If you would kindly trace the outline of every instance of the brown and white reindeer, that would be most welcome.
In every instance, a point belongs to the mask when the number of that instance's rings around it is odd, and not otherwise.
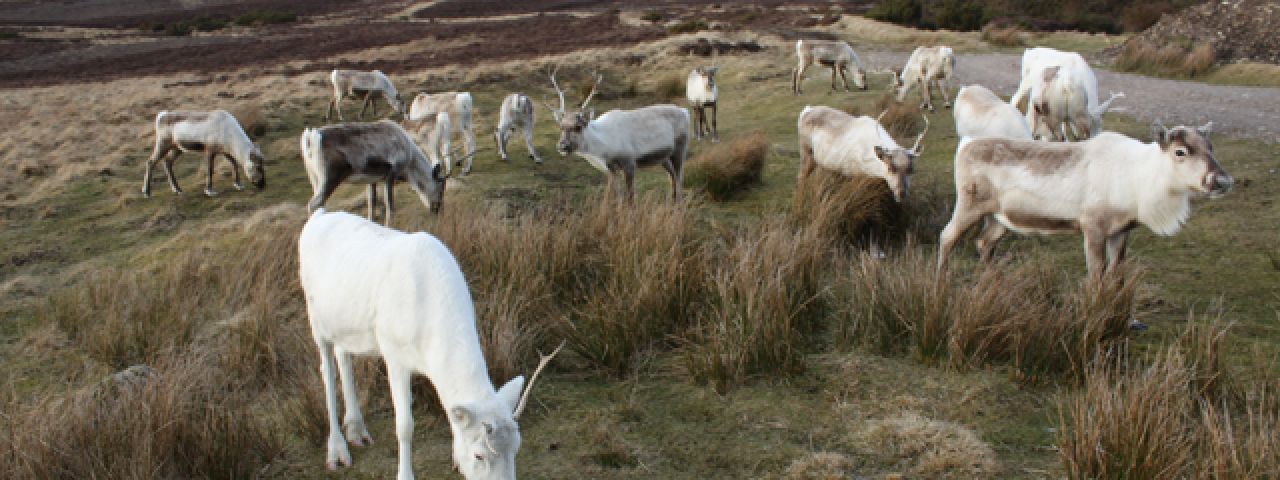
[[[513,93],[504,98],[500,111],[500,118],[494,133],[500,156],[503,161],[510,162],[505,145],[516,130],[523,130],[524,138],[530,157],[538,164],[544,162],[533,145],[533,129],[535,125],[535,108],[528,96],[518,93]]]
[[[405,130],[397,123],[386,119],[370,123],[348,123],[305,129],[300,138],[300,147],[307,174],[313,189],[313,196],[307,206],[311,213],[322,206],[340,183],[348,180],[368,184],[368,217],[372,221],[377,200],[376,188],[379,183],[384,184],[385,209],[384,224],[390,225],[392,217],[394,182],[406,180],[421,200],[433,213],[438,212],[441,206],[447,178],[441,166],[441,160],[433,152],[424,153]]]
[[[409,109],[408,118],[412,120],[419,120],[428,115],[440,112],[448,112],[454,132],[461,134],[465,142],[465,163],[462,174],[469,174],[476,148],[476,140],[472,125],[473,107],[472,95],[468,92],[445,92],[435,94],[419,93],[414,99]],[[464,159],[456,159],[456,163],[461,163]],[[452,167],[447,166],[450,172]]]
[[[419,145],[433,162],[443,164],[447,177],[450,171],[449,166],[452,159],[451,142],[452,124],[450,116],[446,111],[426,115],[418,120],[404,119],[400,125],[417,140]]]
[[[817,167],[847,175],[865,175],[884,179],[897,202],[905,202],[909,191],[910,177],[914,170],[914,162],[921,152],[921,142],[928,128],[928,118],[924,117],[925,125],[911,149],[904,149],[897,144],[877,119],[864,116],[855,117],[841,111],[826,106],[806,106],[799,115],[797,124],[800,150],[803,164],[799,177],[802,181]]]
[[[902,103],[911,89],[917,86],[921,89],[922,103],[921,107],[933,111],[931,88],[936,86],[944,99],[944,107],[950,108],[951,104],[948,93],[954,74],[956,60],[954,52],[950,47],[944,46],[925,47],[921,46],[914,50],[902,70],[896,71],[890,87],[896,90],[896,100]]]
[[[567,110],[564,95],[555,78],[556,71],[551,71],[548,76],[560,99],[559,109],[547,104],[562,131],[556,148],[563,157],[576,153],[597,169],[609,175],[609,183],[612,190],[614,173],[621,173],[625,180],[628,201],[634,201],[634,175],[638,167],[662,166],[670,176],[674,200],[678,201],[681,196],[682,169],[688,153],[690,122],[689,112],[684,108],[669,104],[648,106],[632,110],[611,110],[598,117],[587,106],[597,90],[602,77],[598,74],[594,75],[594,85],[585,100],[573,110]]]
[[[688,75],[686,87],[686,96],[695,119],[695,134],[698,139],[702,139],[706,135],[711,135],[714,142],[718,142],[717,113],[718,89],[716,77],[719,68],[714,66],[710,67],[695,67]],[[708,122],[708,109],[710,113],[710,118]]]
[[[151,197],[150,185],[153,167],[163,158],[163,167],[173,193],[183,194],[172,171],[172,163],[182,152],[204,152],[207,165],[207,179],[204,193],[208,196],[214,196],[218,194],[213,189],[213,175],[215,159],[219,155],[224,156],[232,166],[234,174],[234,185],[237,190],[243,190],[240,173],[241,166],[253,185],[259,189],[265,188],[264,157],[259,147],[251,141],[235,118],[228,112],[221,110],[208,111],[163,111],[157,114],[155,121],[156,140],[152,154],[146,164],[142,192],[145,197]]]
[[[330,119],[332,113],[336,108],[339,120],[345,121],[341,108],[341,101],[347,97],[363,97],[362,106],[357,119],[363,119],[364,113],[369,106],[373,104],[373,114],[377,116],[377,104],[373,101],[375,96],[381,96],[396,113],[405,114],[405,103],[388,77],[380,71],[360,71],[335,69],[331,72],[330,82],[334,90],[334,94],[326,110],[325,120]]]
[[[854,85],[863,90],[867,89],[866,78],[866,70],[857,54],[845,41],[810,40],[802,39],[796,42],[796,53],[798,64],[793,70],[792,81],[793,91],[797,96],[802,93],[801,85],[806,69],[813,64],[820,64],[832,70],[831,88],[833,92],[837,89],[836,76],[839,75],[846,91],[849,91],[848,71],[851,65],[854,69]]]
[[[1054,143],[1002,138],[962,139],[956,152],[954,173],[957,197],[953,215],[940,236],[938,270],[944,271],[953,247],[965,232],[979,221],[985,222],[976,244],[983,260],[991,259],[997,241],[1009,230],[1021,233],[1083,233],[1087,268],[1091,278],[1097,279],[1123,261],[1129,232],[1143,224],[1160,236],[1177,234],[1190,215],[1190,198],[1194,193],[1217,197],[1230,191],[1234,180],[1217,162],[1209,135],[1211,124],[1196,128],[1181,126],[1169,130],[1158,123],[1153,126],[1154,142],[1146,143],[1111,131],[1077,143]]]
[[[1032,133],[1021,112],[1001,99],[988,89],[980,85],[969,85],[961,88],[955,98],[955,106],[953,112],[958,137],[996,137],[1026,139],[1032,139]]]

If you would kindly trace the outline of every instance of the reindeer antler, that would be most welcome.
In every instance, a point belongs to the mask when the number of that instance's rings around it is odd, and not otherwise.
[[[543,102],[553,113],[553,114],[558,120],[565,111],[565,97],[564,93],[556,81],[555,75],[558,71],[558,64],[553,69],[548,72],[550,80],[558,95],[560,104],[559,109],[552,108],[544,99]]]
[[[567,341],[563,340],[552,353],[541,357],[539,364],[532,375],[529,382],[526,386],[516,407],[513,414],[513,418],[519,418],[526,405],[528,398],[539,375],[552,358],[556,356],[565,345]]]
[[[928,116],[922,114],[925,124],[923,129],[918,136],[911,150],[913,154],[919,154],[922,140],[927,132],[930,122],[929,124]]]
[[[594,82],[592,88],[590,92],[579,108],[580,109],[585,109],[592,98],[596,93],[599,85],[602,79],[602,74],[597,72],[593,72]]]

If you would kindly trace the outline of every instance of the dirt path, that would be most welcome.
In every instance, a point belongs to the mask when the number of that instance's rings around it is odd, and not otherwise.
[[[1166,125],[1187,124],[1199,125],[1212,120],[1215,132],[1261,140],[1272,144],[1280,142],[1280,88],[1224,86],[1147,77],[1098,69],[1099,95],[1105,99],[1110,92],[1124,92],[1127,96],[1116,100],[1114,109],[1145,122],[1161,119]],[[1019,77],[1020,54],[960,54],[957,60],[957,85],[982,84],[1007,99],[1016,89]],[[873,71],[905,63],[906,52],[871,52],[864,54],[864,60]]]

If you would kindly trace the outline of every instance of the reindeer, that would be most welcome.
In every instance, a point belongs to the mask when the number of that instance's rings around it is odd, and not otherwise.
[[[1115,99],[1123,97],[1124,93],[1112,93],[1109,99],[1101,105],[1097,103],[1096,84],[1092,71],[1057,65],[1041,70],[1041,80],[1030,89],[1027,116],[1037,137],[1060,141],[1068,140],[1068,126],[1071,132],[1070,138],[1077,141],[1093,137],[1101,131],[1103,114],[1108,110]]]
[[[527,387],[521,375],[495,390],[488,373],[477,330],[474,305],[458,263],[444,244],[426,232],[410,234],[383,227],[345,212],[327,213],[322,207],[311,214],[298,239],[299,272],[314,341],[319,349],[329,429],[326,463],[330,471],[353,462],[346,442],[356,446],[372,443],[359,405],[351,355],[378,355],[384,360],[390,387],[399,450],[398,477],[402,480],[414,479],[412,464],[413,419],[411,377],[415,373],[426,375],[434,385],[453,435],[453,464],[468,479],[516,479],[515,462],[522,441],[517,423],[540,372],[564,345],[542,358]],[[340,376],[345,414],[339,425],[336,366]]]
[[[218,194],[213,189],[214,160],[219,155],[223,155],[232,166],[234,175],[234,187],[238,190],[243,190],[240,173],[241,164],[251,183],[260,190],[266,186],[263,165],[265,161],[261,149],[253,143],[233,116],[224,110],[209,111],[163,111],[157,114],[155,121],[156,140],[152,154],[146,164],[142,189],[144,197],[151,197],[150,186],[153,168],[159,160],[164,159],[163,167],[171,188],[175,194],[183,194],[172,171],[172,163],[181,153],[191,151],[205,153],[207,168],[207,179],[204,193],[211,197]]]
[[[714,142],[718,142],[717,113],[718,109],[717,105],[718,93],[716,78],[718,67],[697,67],[690,72],[687,79],[686,94],[690,106],[696,117],[696,137],[701,140],[706,134],[710,134]],[[710,110],[710,122],[708,125],[707,110]]]
[[[341,124],[305,129],[300,139],[303,161],[314,192],[307,209],[313,212],[323,206],[327,199],[342,182],[349,179],[358,183],[368,183],[368,216],[372,221],[377,200],[376,184],[384,182],[385,209],[384,224],[391,224],[394,186],[395,181],[406,181],[432,213],[439,213],[448,176],[442,174],[441,161],[434,152],[424,153],[401,126],[392,121],[384,119],[378,122]]]
[[[443,165],[447,176],[450,171],[448,167],[452,161],[451,138],[452,123],[448,112],[439,112],[426,115],[418,120],[405,119],[401,123],[402,127],[413,135],[432,161]]]
[[[884,179],[892,192],[895,200],[900,203],[906,200],[915,160],[921,152],[921,142],[928,128],[928,120],[925,116],[925,126],[910,149],[901,148],[880,123],[880,118],[874,119],[864,116],[855,117],[835,109],[823,106],[806,106],[798,117],[798,135],[803,165],[799,177],[802,182],[817,166],[846,175],[860,174]]]
[[[613,185],[613,173],[620,173],[624,176],[628,201],[634,201],[634,175],[637,167],[662,166],[669,174],[673,190],[673,199],[677,201],[681,198],[682,167],[686,159],[689,141],[690,115],[686,109],[673,105],[654,105],[632,110],[611,110],[597,118],[587,107],[601,81],[601,75],[595,74],[592,89],[580,106],[571,111],[566,110],[564,92],[558,87],[554,70],[548,73],[560,100],[560,109],[555,108],[543,101],[560,126],[561,136],[556,147],[562,157],[577,153],[597,169],[608,174],[611,190]]]
[[[952,49],[946,46],[925,47],[921,46],[915,49],[904,66],[900,71],[895,71],[890,88],[896,89],[896,100],[902,103],[911,89],[918,85],[921,90],[922,102],[921,107],[935,112],[930,87],[936,86],[944,99],[944,108],[951,108],[951,103],[948,94],[955,68],[955,55]]]
[[[439,112],[448,112],[454,131],[462,135],[465,141],[465,164],[462,175],[467,175],[471,170],[472,162],[476,148],[476,141],[472,125],[473,102],[470,92],[446,92],[434,94],[419,93],[415,98],[409,110],[408,118],[412,120],[421,120],[424,116]],[[461,159],[457,159],[456,163],[461,163]]]
[[[996,243],[1009,230],[1021,233],[1084,233],[1086,262],[1090,278],[1099,279],[1124,259],[1128,234],[1139,225],[1145,225],[1158,235],[1175,235],[1190,216],[1190,197],[1194,194],[1223,195],[1231,189],[1233,180],[1218,163],[1208,137],[1212,123],[1196,128],[1181,126],[1169,130],[1157,122],[1153,127],[1154,143],[1147,143],[1108,131],[1084,141],[1064,144],[1000,138],[962,139],[956,152],[954,173],[957,197],[953,215],[940,235],[938,271],[944,271],[952,249],[961,236],[980,219],[985,222],[977,242],[982,261],[991,260]]]
[[[797,67],[793,70],[793,92],[797,95],[801,94],[801,84],[803,80],[805,71],[809,65],[817,63],[826,66],[832,70],[831,92],[837,91],[836,77],[838,72],[846,91],[850,91],[848,83],[848,69],[851,65],[855,67],[854,82],[859,89],[866,90],[866,70],[858,56],[848,44],[842,41],[808,40],[801,39],[796,42]]]
[[[336,109],[340,121],[344,121],[340,103],[345,97],[355,97],[363,95],[362,107],[358,115],[358,119],[362,119],[366,108],[373,104],[373,114],[377,116],[377,104],[372,101],[375,95],[381,95],[396,113],[405,114],[405,103],[387,76],[380,71],[359,71],[335,69],[331,72],[330,82],[334,89],[334,94],[326,110],[325,119],[329,120],[334,109]]]
[[[958,137],[996,137],[1026,139],[1032,139],[1032,134],[1022,114],[1011,105],[1006,103],[988,89],[980,85],[969,85],[961,88],[955,98],[955,107],[953,113]]]
[[[531,158],[539,165],[544,162],[533,145],[533,129],[535,125],[535,109],[529,97],[519,93],[513,93],[504,98],[500,111],[500,119],[494,133],[500,156],[505,163],[510,161],[506,149],[506,145],[512,133],[518,129],[523,129],[525,142]]]

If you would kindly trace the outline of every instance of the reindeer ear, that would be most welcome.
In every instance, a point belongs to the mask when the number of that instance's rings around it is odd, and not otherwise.
[[[1196,128],[1197,132],[1203,136],[1208,137],[1212,131],[1213,123],[1214,122],[1210,121],[1202,126]]]
[[[464,428],[468,427],[473,423],[475,416],[473,412],[467,407],[459,405],[450,409],[449,415],[451,420],[458,425]]]
[[[1161,121],[1158,120],[1153,123],[1152,129],[1153,137],[1153,141],[1159,145],[1161,149],[1167,148],[1169,143],[1168,130]]]
[[[512,413],[518,407],[519,401],[526,379],[522,376],[517,376],[509,381],[498,390],[497,396]]]
[[[438,163],[433,166],[432,173],[432,178],[437,181],[441,180],[440,174],[442,166]]]
[[[878,146],[874,146],[874,152],[877,157],[881,160],[887,162],[889,161],[888,154],[889,156],[889,151],[883,147],[876,145]]]

